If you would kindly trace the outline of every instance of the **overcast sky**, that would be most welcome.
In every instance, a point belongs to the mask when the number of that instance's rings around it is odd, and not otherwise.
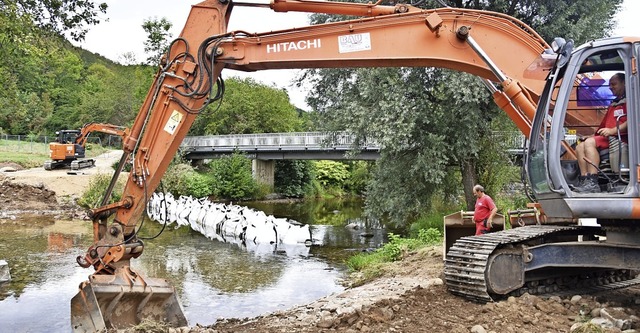
[[[144,20],[152,18],[167,18],[173,25],[171,32],[174,38],[179,35],[185,22],[192,5],[198,3],[198,0],[189,1],[173,0],[101,0],[107,3],[109,7],[105,17],[108,21],[92,27],[81,46],[89,51],[98,53],[114,61],[119,61],[125,53],[132,52],[136,55],[138,62],[146,59],[144,52],[144,43],[146,36],[142,26]],[[235,7],[231,16],[228,30],[244,30],[250,32],[264,32],[304,26],[308,25],[308,14],[292,12],[286,13],[276,13],[268,9],[240,7]],[[244,77],[249,76],[263,83],[287,89],[293,104],[302,108],[306,108],[304,101],[305,92],[292,86],[291,82],[299,70],[274,70],[246,73],[230,70],[226,70],[222,72],[226,76],[232,75]],[[613,35],[631,35],[640,36],[640,0],[624,0],[623,8],[617,17],[618,26]],[[244,2],[251,2],[268,3],[270,0],[244,0]]]

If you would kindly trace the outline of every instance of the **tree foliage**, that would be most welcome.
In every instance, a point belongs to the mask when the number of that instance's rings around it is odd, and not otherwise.
[[[288,197],[303,197],[311,183],[313,176],[313,166],[311,162],[306,160],[277,160],[275,164],[274,181],[275,191],[278,193]]]
[[[214,160],[209,163],[210,170],[209,175],[212,179],[213,183],[213,194],[218,197],[232,199],[234,200],[251,198],[258,189],[258,185],[252,176],[251,164],[251,160],[240,154],[233,154],[233,155]]]
[[[491,190],[499,190],[506,177],[500,167],[509,163],[506,157],[492,152],[503,149],[489,134],[496,130],[514,129],[494,120],[502,118],[501,112],[491,101],[490,95],[478,79],[467,74],[436,68],[348,68],[307,70],[302,78],[312,89],[306,101],[319,115],[322,128],[329,131],[346,130],[357,135],[356,144],[373,138],[385,148],[367,190],[367,213],[378,216],[389,215],[395,222],[404,223],[430,208],[432,200],[437,197],[458,198],[463,187],[468,209],[474,208],[471,187],[476,183],[490,185]],[[621,1],[590,0],[583,2],[564,0],[502,0],[464,1],[443,1],[453,7],[498,11],[515,17],[530,25],[547,40],[557,36],[573,39],[578,43],[605,36],[610,32],[612,19]],[[312,23],[319,23],[347,19],[343,17],[315,14],[311,16]],[[437,2],[424,2],[424,6],[435,6]]]
[[[149,55],[146,61],[148,65],[153,65],[158,64],[161,58],[167,51],[169,44],[169,39],[171,39],[172,35],[169,31],[173,24],[164,17],[160,19],[156,18],[151,18],[144,20],[142,27],[147,34],[147,39],[144,43],[144,50]]]
[[[101,3],[89,0],[65,0],[49,1],[27,0],[0,0],[0,16],[18,18],[27,18],[33,23],[32,27],[36,27],[53,35],[57,35],[68,32],[72,39],[78,41],[83,40],[88,30],[88,26],[94,25],[100,22],[99,13],[106,13],[108,6],[106,3]]]
[[[300,131],[303,123],[296,109],[290,102],[286,91],[265,85],[250,78],[242,79],[232,77],[225,81],[225,92],[221,103],[208,106],[207,111],[199,116],[190,133],[194,135],[214,134],[212,135],[229,134],[270,133]]]

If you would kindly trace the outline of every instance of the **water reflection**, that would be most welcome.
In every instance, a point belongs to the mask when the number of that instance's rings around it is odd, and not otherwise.
[[[313,236],[322,239],[323,246],[296,248],[278,247],[276,251],[259,249],[247,250],[236,245],[214,241],[186,228],[169,228],[156,239],[146,241],[145,253],[139,258],[132,261],[132,265],[146,276],[167,279],[176,287],[179,299],[190,325],[214,323],[218,317],[250,317],[306,303],[343,289],[338,283],[345,269],[343,262],[351,252],[378,246],[384,242],[386,232],[355,215],[349,216],[336,213],[336,206],[322,204],[322,208],[287,203],[288,214],[280,212],[281,207],[273,206],[264,212],[279,217],[287,217],[311,225]],[[79,267],[74,259],[79,255],[83,255],[92,242],[92,229],[90,221],[56,221],[41,216],[38,220],[21,219],[14,224],[0,224],[0,258],[8,261],[13,281],[0,285],[0,332],[70,332],[69,306],[71,298],[77,293],[78,287],[93,271]],[[141,236],[153,236],[160,231],[161,225],[148,221],[141,232]],[[333,225],[317,225],[315,216],[304,209],[331,214],[317,219]],[[345,228],[351,222],[359,224],[359,228]],[[349,210],[343,205],[342,212]],[[364,237],[364,232],[372,234]]]

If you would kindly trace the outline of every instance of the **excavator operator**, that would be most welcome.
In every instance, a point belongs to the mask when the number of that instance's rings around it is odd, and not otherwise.
[[[621,133],[621,138],[624,143],[628,141],[626,130],[627,128],[627,116],[625,92],[625,73],[616,73],[610,79],[610,89],[615,97],[608,109],[598,128],[593,136],[589,137],[576,147],[576,151],[580,173],[578,185],[574,188],[574,192],[583,193],[595,193],[600,192],[600,187],[598,181],[597,167],[600,162],[599,150],[609,149],[609,137],[616,136],[619,130]]]

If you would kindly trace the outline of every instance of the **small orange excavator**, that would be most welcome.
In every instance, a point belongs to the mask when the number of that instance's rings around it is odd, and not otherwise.
[[[85,145],[90,133],[95,132],[100,132],[123,137],[130,131],[124,127],[109,124],[95,123],[88,123],[79,130],[63,130],[56,132],[57,137],[55,142],[50,142],[50,159],[44,163],[44,170],[51,170],[60,167],[69,167],[73,170],[78,170],[84,168],[94,166],[95,160],[90,158],[88,159],[85,158]]]

